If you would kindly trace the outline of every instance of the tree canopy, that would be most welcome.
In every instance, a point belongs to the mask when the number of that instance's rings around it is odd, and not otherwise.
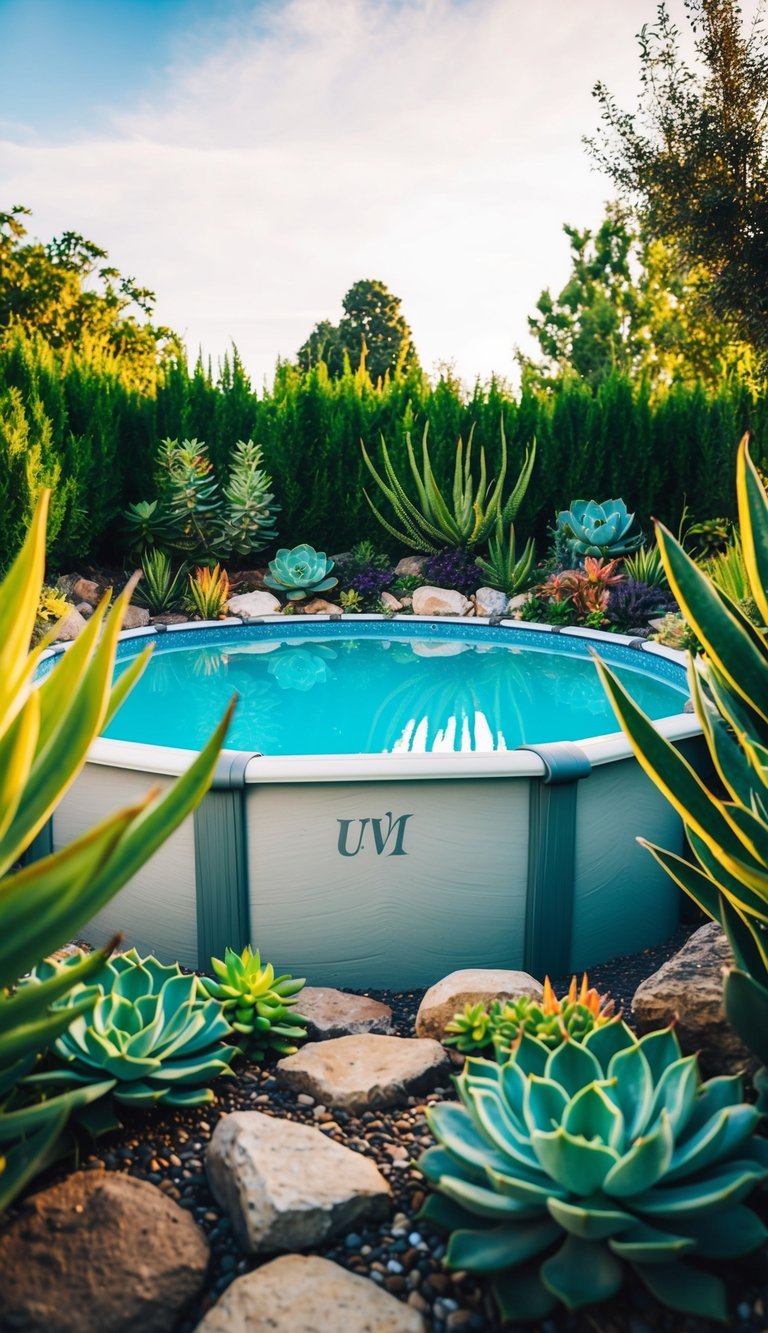
[[[323,361],[332,377],[343,374],[346,357],[353,372],[364,364],[373,382],[402,370],[418,367],[418,359],[410,328],[401,311],[401,301],[379,280],[366,279],[355,282],[343,298],[343,316],[336,326],[328,320],[320,321],[299,350],[297,358],[300,368],[307,370]]]
[[[107,263],[108,252],[73,230],[45,244],[29,238],[24,219],[31,211],[18,205],[0,214],[0,339],[4,330],[17,329],[41,335],[54,350],[112,354],[124,382],[142,390],[153,389],[160,364],[181,353],[180,341],[170,329],[150,323],[155,294]]]
[[[738,337],[750,343],[764,359],[768,358],[768,38],[763,22],[763,5],[751,25],[746,25],[737,0],[685,0],[686,17],[694,35],[697,67],[692,69],[681,53],[681,35],[662,0],[654,25],[645,25],[639,35],[641,83],[640,103],[635,113],[621,110],[604,83],[598,83],[594,91],[601,108],[602,126],[587,144],[594,157],[623,194],[637,203],[647,234],[673,242],[688,268],[700,270],[702,297],[718,317],[731,323]]]
[[[755,366],[749,346],[734,341],[732,327],[707,310],[703,319],[701,293],[707,279],[701,268],[690,270],[682,262],[676,247],[668,242],[648,238],[628,209],[616,203],[607,206],[605,217],[595,231],[564,225],[571,249],[571,274],[557,297],[545,289],[528,324],[541,349],[541,360],[518,356],[526,378],[546,382],[569,372],[596,386],[615,371],[645,378],[652,384],[679,382],[716,384],[733,368],[748,375]]]

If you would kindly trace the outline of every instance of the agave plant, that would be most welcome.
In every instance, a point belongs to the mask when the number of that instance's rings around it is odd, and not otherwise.
[[[287,974],[276,976],[272,964],[261,965],[260,953],[247,945],[240,955],[232,949],[226,949],[224,961],[212,957],[211,964],[219,980],[200,978],[199,985],[205,993],[219,1001],[231,1020],[233,1029],[246,1040],[240,1044],[246,1056],[255,1061],[263,1061],[270,1050],[283,1055],[294,1054],[297,1048],[294,1042],[305,1039],[308,1019],[293,1011],[297,995],[305,983],[305,978],[293,979]]]
[[[611,1021],[614,1016],[614,1002],[590,986],[585,972],[580,985],[574,975],[567,993],[561,999],[556,996],[548,977],[545,978],[541,1001],[525,995],[509,1001],[493,1001],[486,1012],[482,1004],[469,1005],[447,1025],[446,1030],[450,1035],[445,1042],[463,1052],[483,1049],[493,1045],[498,1059],[505,1060],[523,1032],[535,1037],[551,1049],[566,1040],[581,1041],[595,1028]]]
[[[150,548],[146,552],[142,561],[142,578],[133,595],[134,602],[144,606],[153,614],[160,614],[174,609],[180,605],[184,591],[184,583],[187,572],[187,566],[183,563],[174,575],[169,554],[159,548]]]
[[[623,499],[614,499],[599,503],[593,500],[573,500],[568,510],[562,511],[557,515],[557,525],[565,534],[574,555],[580,557],[587,556],[613,558],[625,555],[640,546],[643,539],[641,534],[629,535],[635,516],[627,512]]]
[[[188,578],[188,586],[186,604],[190,610],[196,612],[204,620],[226,619],[227,615],[227,603],[231,594],[230,584],[228,575],[217,563],[212,569],[208,567],[199,567]]]
[[[536,447],[535,440],[528,450],[513,490],[505,502],[503,497],[507,468],[507,445],[502,421],[501,430],[501,462],[497,478],[488,484],[485,452],[481,448],[479,477],[476,485],[472,473],[472,430],[466,448],[461,437],[457,443],[452,491],[450,501],[443,495],[435,480],[428,449],[428,422],[424,428],[422,439],[422,468],[418,467],[410,436],[406,433],[407,456],[417,498],[412,501],[398,477],[385,443],[382,438],[383,478],[375,467],[362,443],[363,459],[372,477],[393,508],[399,529],[388,521],[375,506],[366,492],[365,497],[378,521],[396,539],[412,549],[434,554],[446,547],[473,549],[483,544],[495,531],[499,519],[503,530],[515,519],[527,489],[535,461]]]
[[[509,597],[514,596],[528,585],[534,560],[535,549],[533,539],[528,540],[519,558],[516,555],[514,523],[509,524],[508,540],[505,536],[501,515],[498,516],[495,536],[490,539],[487,558],[477,557],[476,564],[489,587],[497,589]]]
[[[597,667],[619,720],[642,767],[682,816],[693,862],[640,840],[669,874],[706,914],[723,923],[737,963],[724,977],[724,1004],[731,1025],[764,1065],[768,1065],[768,709],[768,643],[740,608],[691,558],[669,531],[657,524],[657,536],[671,590],[701,648],[689,667],[690,694],[712,761],[715,777],[707,784],[632,701],[618,679],[602,662]],[[737,496],[743,557],[752,596],[764,625],[768,622],[768,497],[749,454],[746,435],[740,443],[737,460]],[[765,1090],[767,1076],[764,1071],[758,1083]]]
[[[637,1039],[619,1018],[590,1032],[582,1043],[566,1040],[551,1051],[544,1042],[523,1033],[506,1064],[470,1058],[456,1084],[462,1104],[439,1104],[426,1112],[438,1144],[421,1156],[420,1169],[439,1192],[427,1199],[421,1217],[451,1231],[445,1261],[449,1268],[493,1275],[493,1291],[504,1318],[520,1321],[545,1319],[560,1302],[572,1311],[618,1294],[630,1268],[659,1301],[682,1313],[727,1320],[724,1283],[706,1267],[710,1259],[730,1260],[763,1246],[768,1232],[746,1201],[754,1188],[768,1177],[768,1144],[753,1137],[761,1118],[757,1109],[743,1103],[739,1078],[718,1078],[702,1084],[695,1056],[684,1058],[671,1028]]]
[[[642,545],[634,552],[626,556],[624,560],[624,574],[627,579],[655,588],[668,589],[666,573],[658,546],[654,544],[650,546]]]
[[[156,850],[197,804],[210,782],[229,719],[229,712],[200,756],[160,800],[155,792],[110,816],[67,847],[19,869],[19,861],[85,763],[90,746],[119,707],[148,662],[144,652],[112,686],[117,637],[134,586],[130,582],[107,616],[109,597],[105,597],[74,643],[37,687],[32,680],[47,638],[28,652],[35,625],[45,560],[45,529],[48,495],[42,494],[27,539],[0,588],[0,930],[0,1213],[50,1157],[70,1112],[95,1095],[81,1088],[39,1103],[21,1080],[32,1072],[41,1052],[55,1040],[78,1013],[51,1007],[76,983],[86,981],[104,962],[97,954],[66,973],[35,987],[17,987],[18,979],[62,943],[77,934]],[[82,1013],[93,1006],[84,1000]]]
[[[194,1106],[216,1100],[207,1084],[228,1071],[237,1048],[223,1044],[232,1031],[218,1002],[199,997],[196,976],[182,974],[178,964],[164,966],[151,956],[143,958],[133,949],[108,960],[88,985],[78,983],[56,1007],[68,1011],[82,998],[93,1002],[91,1015],[76,1013],[66,1030],[56,1039],[53,1050],[62,1067],[36,1078],[37,1087],[66,1082],[86,1084],[107,1078],[114,1080],[113,1095],[116,1101],[136,1107],[148,1107],[160,1102],[173,1106]],[[65,975],[83,958],[77,954],[61,962],[46,961],[36,969],[22,988],[22,992]]]
[[[265,585],[285,595],[289,601],[298,601],[336,586],[338,580],[334,577],[328,577],[335,564],[324,552],[318,552],[310,544],[304,543],[291,548],[280,548],[273,560],[269,562],[269,572],[264,578]]]

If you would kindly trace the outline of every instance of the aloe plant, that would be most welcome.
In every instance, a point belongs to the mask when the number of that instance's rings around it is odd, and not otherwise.
[[[421,1217],[451,1232],[446,1255],[447,1267],[492,1275],[494,1293],[503,1317],[520,1321],[547,1318],[560,1302],[572,1311],[617,1296],[630,1268],[659,1301],[682,1313],[727,1321],[724,1283],[706,1267],[708,1259],[732,1259],[759,1249],[768,1237],[768,1231],[747,1202],[753,1189],[768,1177],[768,1144],[754,1137],[761,1113],[743,1102],[739,1078],[719,1078],[701,1084],[695,1055],[684,1058],[671,1028],[638,1039],[617,1019],[590,1032],[581,1044],[568,1040],[553,1049],[524,1032],[504,1065],[471,1057],[455,1082],[462,1105],[444,1103],[428,1109],[427,1118],[439,1145],[426,1150],[418,1166],[438,1192],[426,1200]]]
[[[326,591],[336,586],[338,579],[329,576],[335,564],[324,554],[305,542],[292,548],[280,548],[273,560],[269,562],[269,572],[264,578],[265,585],[286,596],[289,601],[299,601],[310,595]]]
[[[434,476],[427,443],[428,423],[424,427],[422,439],[422,466],[419,470],[410,435],[406,434],[407,457],[417,499],[411,499],[398,476],[382,437],[383,478],[361,442],[363,459],[372,477],[394,511],[400,529],[384,517],[364,491],[365,498],[379,522],[391,535],[408,547],[434,555],[446,547],[473,549],[482,545],[496,530],[498,521],[505,531],[517,515],[527,489],[535,462],[536,442],[529,448],[514,487],[506,502],[503,498],[507,469],[507,445],[502,421],[501,430],[501,462],[496,479],[488,483],[485,451],[480,449],[480,471],[476,485],[472,473],[472,430],[465,448],[462,438],[457,441],[452,492],[449,500],[442,494]]]
[[[246,946],[240,954],[228,947],[224,961],[212,957],[211,964],[219,981],[207,977],[199,978],[199,985],[204,993],[218,1000],[231,1021],[234,1031],[240,1035],[240,1047],[252,1061],[265,1060],[268,1050],[287,1056],[296,1052],[295,1042],[306,1038],[307,1019],[293,1010],[298,992],[304,987],[305,978],[295,979],[286,974],[276,976],[272,964],[262,965],[259,951]]]
[[[133,601],[147,608],[151,614],[158,614],[173,610],[179,606],[184,592],[184,587],[187,570],[186,564],[182,564],[174,575],[170,556],[159,548],[149,548],[142,559],[142,578],[133,595]]]
[[[611,499],[601,504],[593,500],[573,500],[568,510],[562,511],[557,515],[557,526],[565,535],[574,556],[581,557],[587,556],[613,558],[625,555],[635,550],[641,545],[643,538],[641,533],[630,536],[630,530],[634,521],[634,514],[628,513],[624,501],[620,499]]]
[[[37,1105],[22,1079],[32,1072],[40,1053],[62,1033],[75,1014],[51,1007],[73,984],[87,980],[105,961],[97,954],[66,975],[32,988],[17,988],[18,979],[58,946],[78,933],[155,851],[197,804],[210,782],[229,719],[229,711],[200,756],[161,799],[155,791],[102,821],[67,847],[20,869],[18,862],[83,767],[92,742],[110,720],[146,666],[149,652],[142,653],[112,686],[118,633],[134,586],[129,583],[107,616],[108,594],[72,645],[38,686],[32,683],[47,637],[30,652],[44,572],[47,493],[42,494],[27,539],[0,588],[0,1213],[48,1159],[70,1112],[93,1095],[80,1089]]]
[[[183,974],[177,964],[165,966],[152,956],[141,958],[135,948],[106,960],[89,984],[78,983],[55,1007],[71,1016],[68,1029],[58,1036],[52,1049],[62,1066],[36,1078],[37,1087],[66,1082],[81,1084],[110,1078],[115,1101],[137,1107],[148,1107],[160,1102],[175,1107],[199,1105],[216,1100],[208,1083],[228,1070],[237,1048],[223,1044],[232,1031],[218,1002],[199,997],[196,976]],[[45,962],[35,969],[22,988],[22,992],[69,973],[78,966],[79,954],[60,962]],[[81,999],[92,1002],[92,1013],[71,1013]]]
[[[231,593],[229,577],[218,563],[212,568],[199,566],[189,578],[185,604],[189,610],[195,612],[204,620],[215,620],[227,618],[227,603]]]
[[[490,540],[487,558],[478,557],[475,562],[489,587],[499,590],[507,596],[512,597],[528,586],[535,556],[535,547],[532,539],[528,540],[518,559],[516,549],[514,523],[509,524],[508,538],[505,535],[503,523],[499,514],[495,534]]]
[[[683,818],[693,861],[639,840],[704,913],[723,923],[737,963],[724,977],[724,1004],[731,1025],[766,1067],[768,1060],[768,809],[768,643],[739,606],[699,567],[667,529],[657,524],[657,538],[671,590],[702,650],[688,667],[691,695],[717,778],[707,784],[632,701],[613,672],[599,661],[598,668],[612,705],[642,767]],[[749,454],[746,435],[740,443],[737,459],[737,496],[742,550],[750,591],[763,623],[768,623],[768,497]]]

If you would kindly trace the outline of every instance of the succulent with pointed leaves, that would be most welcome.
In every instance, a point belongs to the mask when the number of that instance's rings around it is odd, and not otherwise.
[[[451,1232],[445,1260],[449,1268],[492,1275],[494,1293],[503,1317],[519,1321],[544,1319],[561,1303],[572,1311],[613,1297],[620,1291],[629,1267],[660,1302],[680,1312],[728,1321],[722,1278],[707,1270],[707,1260],[736,1258],[764,1246],[768,1231],[747,1202],[754,1188],[768,1178],[768,1142],[754,1137],[761,1113],[742,1101],[741,1079],[721,1077],[701,1084],[695,1055],[684,1058],[671,1028],[638,1039],[618,1018],[590,1032],[582,1043],[566,1040],[553,1050],[524,1032],[506,1064],[470,1058],[456,1084],[462,1104],[443,1103],[428,1109],[427,1117],[438,1144],[424,1152],[419,1167],[438,1192],[426,1199],[421,1217]]]
[[[630,530],[634,521],[634,514],[627,512],[625,502],[621,499],[611,499],[601,504],[593,500],[573,500],[569,510],[559,512],[556,525],[564,531],[574,555],[612,558],[624,555],[637,549],[642,544],[642,534],[630,535]]]
[[[252,1061],[263,1061],[270,1050],[283,1055],[295,1054],[297,1048],[294,1042],[306,1039],[307,1018],[293,1011],[298,992],[304,987],[305,978],[295,979],[286,974],[276,976],[272,964],[261,965],[260,953],[246,946],[240,955],[228,947],[224,960],[210,959],[218,981],[208,977],[200,978],[198,983],[204,993],[218,1000],[240,1037],[239,1046]]]
[[[556,996],[548,977],[544,980],[543,995],[540,1000],[524,995],[508,1001],[493,1001],[487,1010],[482,1003],[469,1005],[447,1025],[446,1030],[450,1035],[444,1042],[465,1053],[486,1049],[492,1045],[499,1060],[506,1060],[523,1031],[541,1040],[551,1049],[568,1039],[582,1041],[591,1030],[614,1019],[614,1002],[590,986],[585,972],[580,985],[574,975],[567,992],[561,999]]]
[[[91,1014],[77,1013],[69,1028],[57,1038],[52,1049],[64,1067],[35,1078],[37,1082],[85,1084],[108,1078],[117,1080],[112,1094],[117,1102],[144,1107],[160,1103],[173,1106],[194,1106],[216,1100],[208,1082],[226,1073],[237,1049],[223,1043],[232,1030],[219,1003],[199,996],[196,976],[182,974],[178,964],[164,966],[151,956],[142,959],[134,949],[109,959],[90,984],[75,986],[56,1007],[77,1006],[82,999],[95,1000]],[[25,986],[45,982],[83,960],[78,953],[63,962],[47,962],[39,966]]]
[[[291,548],[280,548],[273,560],[269,562],[269,572],[264,578],[265,585],[286,596],[289,601],[300,601],[309,595],[326,591],[337,585],[337,578],[328,576],[335,563],[322,552],[318,552],[310,544],[304,543]]]

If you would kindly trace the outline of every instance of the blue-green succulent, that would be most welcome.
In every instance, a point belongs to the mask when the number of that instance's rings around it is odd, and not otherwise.
[[[216,1099],[207,1084],[216,1077],[230,1072],[228,1067],[238,1048],[223,1044],[232,1031],[219,1002],[200,995],[196,976],[183,974],[177,963],[166,967],[153,957],[142,958],[133,949],[109,959],[92,984],[76,985],[59,1004],[63,1007],[76,1006],[84,999],[96,1001],[90,1014],[77,1013],[68,1029],[55,1040],[53,1050],[61,1065],[49,1075],[35,1078],[38,1085],[47,1077],[58,1086],[66,1082],[81,1084],[107,1079],[117,1080],[112,1093],[116,1101],[136,1106],[166,1105],[187,1106],[203,1104]],[[44,982],[63,969],[76,965],[82,955],[74,955],[72,959],[41,964],[27,983]]]
[[[577,557],[592,556],[619,557],[635,550],[641,545],[643,538],[642,532],[629,536],[635,515],[628,512],[623,499],[610,499],[601,504],[593,500],[572,500],[570,509],[560,512],[557,517],[557,528],[565,534],[572,554]]]
[[[524,1032],[506,1064],[469,1058],[456,1084],[462,1105],[443,1103],[428,1110],[428,1120],[438,1143],[422,1156],[419,1167],[439,1192],[428,1198],[421,1216],[451,1231],[446,1266],[490,1275],[503,1317],[522,1321],[546,1318],[560,1302],[572,1311],[616,1296],[631,1268],[659,1301],[680,1312],[727,1321],[724,1282],[706,1266],[710,1259],[730,1260],[762,1247],[768,1232],[749,1204],[749,1196],[768,1176],[768,1142],[753,1136],[762,1116],[743,1100],[740,1078],[719,1077],[702,1084],[695,1056],[684,1057],[671,1028],[637,1039],[619,1018],[591,1031],[582,1043],[567,1040],[554,1049]]]
[[[334,577],[328,577],[335,563],[322,552],[318,552],[309,544],[303,543],[290,549],[281,547],[269,565],[269,572],[263,580],[267,586],[285,595],[289,601],[300,601],[309,595],[326,591],[336,586],[338,580]]]

